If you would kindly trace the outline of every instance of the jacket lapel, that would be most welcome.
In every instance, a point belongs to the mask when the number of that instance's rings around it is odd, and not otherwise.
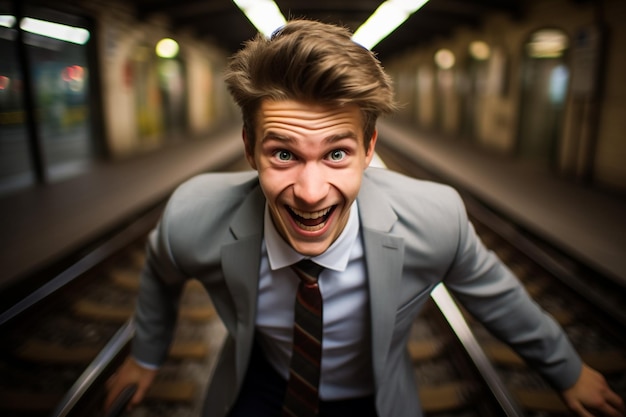
[[[388,234],[397,220],[397,216],[391,207],[385,200],[380,198],[381,192],[365,175],[358,197],[359,213],[362,230],[370,295],[373,370],[377,387],[383,376],[385,363],[393,333],[397,303],[400,294],[404,248],[404,239]],[[236,362],[237,386],[243,381],[248,361],[247,357],[253,342],[257,302],[261,247],[263,234],[263,218],[265,199],[258,186],[249,194],[233,217],[230,227],[235,240],[222,248],[222,264],[225,281],[232,295],[236,311],[236,323],[224,323],[236,336]]]
[[[401,288],[402,269],[404,253],[404,239],[388,234],[397,220],[397,216],[391,207],[385,200],[379,197],[383,194],[365,175],[358,198],[359,212],[362,229],[370,295],[372,352],[373,370],[377,388],[383,377],[385,362],[389,349],[393,332],[397,305]]]
[[[235,308],[235,323],[224,323],[235,334],[236,346],[236,361],[237,387],[242,381],[246,370],[248,357],[253,341],[257,303],[258,285],[263,229],[263,217],[265,200],[260,187],[256,187],[246,198],[233,217],[230,228],[235,240],[222,247],[222,267],[226,284],[230,290]]]

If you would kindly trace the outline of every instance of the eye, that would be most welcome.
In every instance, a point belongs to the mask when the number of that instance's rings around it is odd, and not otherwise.
[[[347,155],[345,151],[340,149],[336,149],[338,150],[334,150],[329,153],[329,159],[333,161],[339,161],[343,160],[346,156]]]
[[[274,155],[278,160],[283,161],[289,161],[293,159],[293,157],[292,153],[286,150],[279,150],[274,152]]]

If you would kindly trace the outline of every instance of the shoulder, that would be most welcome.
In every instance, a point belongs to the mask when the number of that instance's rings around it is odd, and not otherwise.
[[[230,212],[240,205],[243,200],[258,186],[258,178],[255,170],[235,173],[212,173],[202,174],[191,178],[183,183],[174,191],[167,204],[164,216],[168,218],[186,219],[200,217],[206,218],[206,213],[212,213],[214,217],[219,217],[219,213]]]
[[[176,205],[181,205],[190,206],[212,204],[221,204],[234,199],[242,199],[258,186],[258,179],[256,171],[243,171],[245,172],[227,173],[212,173],[202,174],[191,178],[180,185],[173,193],[168,204],[169,206]]]
[[[245,205],[257,209],[257,215],[262,217],[262,199],[256,171],[248,171],[239,173],[211,173],[199,175],[190,179],[179,186],[169,200],[162,215],[158,229],[158,237],[182,266],[187,260],[205,257],[218,257],[220,242],[228,241],[230,234],[229,229],[235,216]]]
[[[245,172],[225,173],[210,173],[198,175],[191,178],[180,185],[175,191],[172,196],[173,199],[197,198],[207,196],[214,196],[235,195],[248,192],[252,188],[256,187],[258,183],[258,179],[256,171],[243,171]]]
[[[387,230],[392,235],[403,239],[405,254],[405,266],[408,271],[423,274],[425,270],[437,271],[432,277],[434,281],[440,278],[454,261],[459,247],[470,242],[472,236],[469,232],[467,215],[463,201],[455,189],[444,184],[412,178],[389,170],[377,169],[367,173],[364,177],[363,187],[368,189],[367,198],[359,201],[359,208],[363,214],[361,221],[369,227],[383,225],[389,227],[379,227],[379,230]],[[386,221],[380,220],[386,212]]]
[[[363,178],[362,192],[360,196],[359,205],[363,224],[369,227],[376,227],[382,230],[390,228],[395,234],[413,239],[417,236],[426,237],[447,242],[455,242],[466,227],[467,217],[463,201],[455,189],[444,184],[412,178],[386,169],[375,169],[369,168]]]
[[[413,178],[388,169],[376,168],[368,168],[365,173],[364,178],[364,182],[365,186],[374,188],[380,195],[385,195],[388,200],[395,205],[411,205],[414,209],[416,204],[433,205],[442,207],[463,205],[460,197],[457,191],[452,187],[448,185],[431,181]]]

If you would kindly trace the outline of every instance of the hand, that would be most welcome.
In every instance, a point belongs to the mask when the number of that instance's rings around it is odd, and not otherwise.
[[[562,392],[561,394],[565,402],[570,409],[579,416],[585,417],[600,416],[620,417],[626,415],[626,409],[623,401],[616,393],[611,390],[603,376],[599,373],[585,364],[584,364],[578,380],[572,387]]]
[[[137,363],[132,357],[128,357],[116,372],[109,379],[106,384],[107,394],[104,406],[105,413],[112,406],[115,400],[122,390],[129,385],[133,384],[137,384],[137,390],[129,402],[127,410],[131,409],[142,401],[148,389],[152,383],[158,371],[146,368]]]

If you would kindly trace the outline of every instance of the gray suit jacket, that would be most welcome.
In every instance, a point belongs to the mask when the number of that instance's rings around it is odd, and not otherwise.
[[[372,351],[372,360],[377,410],[380,417],[422,416],[411,363],[406,347],[410,326],[434,287],[443,281],[468,310],[532,364],[558,389],[568,388],[576,381],[581,368],[581,361],[559,326],[530,299],[511,272],[481,244],[467,218],[462,201],[456,192],[447,186],[409,178],[384,169],[369,168],[365,173],[358,200],[370,295]],[[263,228],[264,197],[254,171],[241,173],[201,175],[186,182],[173,195],[156,230],[151,234],[137,307],[137,331],[133,347],[135,357],[147,363],[161,363],[166,357],[177,310],[176,298],[185,279],[195,277],[204,284],[228,332],[205,401],[205,416],[223,416],[234,402],[246,371],[254,335],[258,279]]]

